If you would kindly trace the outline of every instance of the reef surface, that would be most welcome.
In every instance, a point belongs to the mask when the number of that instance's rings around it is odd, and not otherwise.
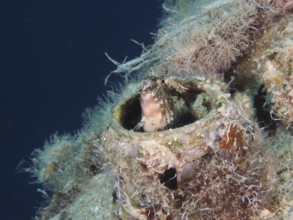
[[[37,213],[36,219],[137,219],[141,220],[164,219],[201,219],[241,220],[246,219],[293,219],[293,107],[293,1],[266,0],[182,0],[178,1],[166,0],[162,5],[165,15],[161,22],[154,44],[147,48],[143,48],[142,56],[121,64],[111,59],[118,67],[110,74],[119,74],[125,77],[125,84],[118,93],[109,91],[106,100],[100,102],[96,108],[85,111],[85,126],[74,136],[53,136],[44,148],[35,150],[32,159],[32,166],[28,169],[43,187],[47,202]]]

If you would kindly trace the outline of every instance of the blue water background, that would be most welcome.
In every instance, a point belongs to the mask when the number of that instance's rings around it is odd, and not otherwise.
[[[1,194],[0,219],[7,220],[14,220],[31,219],[41,202],[41,195],[37,191],[37,185],[28,184],[29,181],[33,181],[27,174],[17,173],[16,168],[19,161],[29,158],[30,154],[34,149],[43,145],[45,140],[56,131],[60,133],[72,132],[80,128],[82,123],[81,114],[86,107],[93,107],[97,102],[97,96],[105,92],[104,77],[116,67],[103,55],[106,51],[114,60],[121,61],[126,57],[133,58],[140,55],[141,48],[129,40],[134,39],[147,45],[153,42],[150,32],[156,33],[156,25],[161,13],[161,2],[156,0],[92,0],[78,1],[74,0],[56,1],[29,1],[13,0],[11,1],[1,1],[0,6],[0,119],[1,178],[0,185]],[[118,78],[109,79],[113,85]]]

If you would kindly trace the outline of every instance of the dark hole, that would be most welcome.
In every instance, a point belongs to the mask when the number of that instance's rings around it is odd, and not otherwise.
[[[117,192],[115,189],[112,193],[112,201],[113,203],[117,202],[118,198]]]
[[[276,172],[278,174],[276,175],[280,175],[289,169],[287,168],[283,168],[281,169]]]
[[[175,190],[177,189],[177,182],[176,169],[174,168],[171,168],[167,169],[164,173],[160,174],[159,175],[160,182],[170,189]]]
[[[139,95],[137,95],[126,102],[122,108],[122,114],[120,119],[123,127],[129,130],[133,129],[141,120],[141,108],[140,104]]]
[[[278,54],[279,53],[275,52],[271,54],[267,57],[271,60],[274,60],[275,58]]]
[[[189,124],[193,123],[196,119],[192,113],[190,112],[192,111],[186,111],[188,112],[181,113],[177,120],[176,119],[169,128],[178,128],[183,126]]]
[[[254,69],[258,67],[254,66],[253,66],[248,69],[249,70],[246,69],[247,72],[242,72],[236,71],[239,72],[235,74],[235,70],[239,69],[238,67],[243,65],[242,61],[247,59],[247,54],[249,53],[247,53],[242,56],[240,56],[235,60],[227,71],[224,71],[224,80],[229,86],[229,91],[232,96],[236,91],[244,92],[242,91],[244,91],[252,85],[254,85],[257,80],[258,82],[258,78],[250,74],[249,75],[250,69]]]
[[[266,101],[267,93],[266,89],[265,89],[264,85],[261,85],[259,88],[257,93],[254,98],[254,106],[256,110],[256,117],[258,124],[259,122],[260,127],[264,127],[265,130],[269,132],[270,135],[273,135],[275,131],[276,127],[276,121],[275,121],[271,118],[270,111],[270,107]]]
[[[99,170],[97,166],[93,165],[90,166],[90,170],[93,174],[97,174]]]
[[[147,220],[152,220],[159,219],[156,217],[158,217],[156,213],[163,208],[158,204],[150,204],[152,205],[146,208],[146,212]]]
[[[147,216],[147,220],[153,220],[155,216],[155,209],[152,207],[146,209]]]
[[[201,157],[201,158],[206,160],[209,159],[210,159],[214,156],[213,153],[209,152],[208,152]]]

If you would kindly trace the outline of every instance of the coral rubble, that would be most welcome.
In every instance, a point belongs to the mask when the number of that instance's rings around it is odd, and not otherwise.
[[[153,45],[145,49],[140,57],[121,64],[111,59],[118,67],[113,73],[123,74],[127,79],[135,74],[134,80],[125,80],[128,84],[117,94],[108,92],[109,101],[101,103],[97,110],[88,111],[87,120],[83,129],[74,136],[56,136],[41,150],[36,150],[33,155],[33,166],[29,169],[44,188],[43,193],[47,198],[47,203],[40,210],[37,219],[137,219],[141,220],[164,219],[198,219],[202,220],[217,219],[225,220],[260,219],[293,219],[293,168],[292,164],[293,150],[292,126],[293,112],[293,44],[292,1],[264,0],[188,0],[178,1],[166,0],[163,5],[165,15]]]

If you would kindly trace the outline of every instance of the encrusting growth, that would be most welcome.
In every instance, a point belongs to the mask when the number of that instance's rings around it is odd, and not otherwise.
[[[85,126],[75,135],[54,136],[42,150],[38,149],[33,153],[32,168],[27,168],[43,187],[41,191],[48,201],[40,210],[36,219],[71,219],[176,220],[183,219],[206,220],[293,220],[293,169],[292,112],[293,64],[292,56],[293,46],[292,39],[293,27],[292,20],[293,4],[292,0],[185,0],[179,1],[165,0],[163,7],[165,15],[153,45],[144,48],[141,56],[127,62],[119,63],[108,57],[118,68],[112,72],[124,74],[127,84],[117,93],[109,91],[107,95],[108,100],[101,102],[97,109],[87,110]],[[132,75],[136,79],[129,80]]]
[[[198,216],[202,216],[202,219],[216,218],[231,219],[239,218],[240,219],[259,214],[266,204],[262,201],[266,200],[269,193],[269,187],[272,183],[270,179],[272,172],[271,167],[266,164],[267,160],[257,125],[247,119],[242,111],[228,102],[230,95],[225,91],[225,84],[202,77],[185,79],[177,78],[164,78],[174,87],[183,88],[186,105],[201,108],[195,105],[198,94],[206,94],[204,105],[209,105],[209,112],[202,118],[195,117],[194,122],[183,124],[180,128],[168,129],[158,132],[135,132],[123,128],[123,115],[117,116],[110,127],[102,135],[102,143],[106,157],[118,177],[116,186],[118,208],[120,217],[132,216],[141,219],[194,219]],[[123,100],[117,108],[124,112],[130,107]],[[169,97],[173,90],[169,88]],[[192,97],[187,94],[197,94]],[[134,92],[133,97],[137,96]]]

